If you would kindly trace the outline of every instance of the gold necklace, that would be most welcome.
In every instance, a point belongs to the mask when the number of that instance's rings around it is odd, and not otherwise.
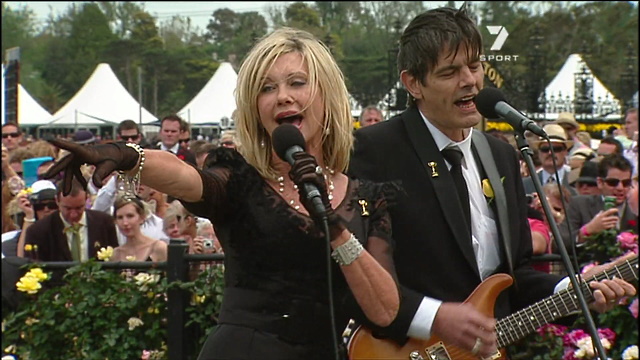
[[[327,184],[327,192],[328,200],[331,201],[333,197],[334,184],[332,178],[335,173],[335,171],[326,167],[325,167],[326,173],[323,169],[322,171],[324,179]],[[278,191],[283,194],[285,189],[284,178],[285,177],[281,176],[277,179],[279,187]],[[295,210],[299,210],[300,205],[294,205],[296,200],[292,199],[288,200],[289,205],[293,206]],[[292,185],[297,194],[298,191],[298,186],[295,184]],[[326,172],[330,174],[327,176]]]

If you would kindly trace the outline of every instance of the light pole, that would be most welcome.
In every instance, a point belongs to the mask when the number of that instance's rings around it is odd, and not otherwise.
[[[584,121],[589,122],[593,121],[594,100],[593,99],[593,76],[584,62],[581,65],[580,70],[574,74],[574,101],[573,99],[574,112],[576,116]]]
[[[537,121],[545,118],[545,77],[545,56],[542,50],[542,46],[544,39],[541,33],[541,29],[537,23],[534,28],[533,33],[530,38],[531,47],[529,53],[529,77],[528,94],[526,104],[526,108],[529,114]]]
[[[634,67],[636,59],[633,47],[631,43],[627,44],[627,53],[625,57],[625,67],[623,71],[620,76],[620,87],[622,95],[622,114],[625,114],[628,109],[633,106],[632,104],[634,95],[637,90],[636,81],[635,69]]]

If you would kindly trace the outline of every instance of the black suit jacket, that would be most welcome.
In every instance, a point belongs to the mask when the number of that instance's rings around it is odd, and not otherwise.
[[[569,249],[575,245],[575,240],[581,227],[591,221],[599,212],[604,210],[604,201],[602,195],[579,195],[572,198],[568,205],[566,220],[559,225],[559,230],[565,245]],[[626,231],[631,230],[637,234],[638,232],[638,223],[637,218],[630,209],[626,201],[623,210],[619,213],[620,221],[620,231]]]
[[[64,224],[60,217],[59,211],[56,211],[31,225],[26,231],[25,244],[37,245],[37,251],[25,252],[25,256],[40,261],[73,261],[72,255],[68,245],[67,237],[64,233]],[[88,246],[89,258],[95,258],[101,247],[111,246],[114,248],[118,246],[115,225],[112,217],[106,213],[87,209],[86,211],[86,221],[88,229]]]
[[[355,131],[356,143],[349,170],[351,175],[376,181],[400,181],[405,193],[390,210],[393,234],[395,242],[394,259],[399,281],[403,286],[416,291],[405,295],[403,300],[418,301],[414,297],[424,295],[448,302],[463,302],[481,282],[468,230],[460,220],[464,218],[462,207],[450,197],[456,191],[453,180],[430,132],[416,108],[412,107],[389,120]],[[517,286],[513,286],[501,295],[495,310],[496,317],[500,318],[551,294],[560,277],[536,271],[531,268],[529,261],[532,251],[530,232],[526,216],[527,210],[516,151],[512,146],[493,137],[478,133],[488,141],[491,156],[495,161],[500,178],[504,177],[503,183],[505,196],[501,197],[506,208],[501,215],[507,224],[510,240],[508,244],[501,244],[502,267],[497,272],[508,272],[505,246],[509,248],[509,253]],[[405,309],[415,309],[411,306],[400,310],[399,317],[413,317],[414,313]],[[432,176],[434,170],[428,163],[432,164],[439,176]],[[496,214],[497,225],[500,229],[500,222]],[[497,209],[493,201],[494,214]],[[482,154],[486,159],[489,154]]]

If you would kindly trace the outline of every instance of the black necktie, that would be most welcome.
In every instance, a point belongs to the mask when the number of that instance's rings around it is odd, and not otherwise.
[[[462,151],[456,146],[444,148],[441,152],[444,157],[451,165],[450,172],[454,180],[460,203],[464,212],[468,227],[471,233],[470,205],[467,185],[462,173],[461,161],[463,157]]]

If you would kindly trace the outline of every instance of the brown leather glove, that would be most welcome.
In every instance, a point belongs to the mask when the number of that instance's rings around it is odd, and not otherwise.
[[[304,183],[309,183],[315,185],[318,189],[321,195],[322,202],[324,205],[331,234],[332,234],[332,239],[335,238],[334,234],[340,234],[345,228],[343,219],[335,213],[328,198],[328,194],[325,179],[323,173],[315,172],[318,165],[314,157],[306,152],[297,152],[292,155],[295,161],[289,173],[290,178],[300,189]],[[300,201],[310,214],[314,214],[313,205],[307,198],[303,192],[299,190],[300,196]]]
[[[121,142],[117,142],[95,145],[82,145],[66,140],[48,138],[47,141],[57,147],[71,152],[59,160],[45,173],[44,178],[49,179],[54,177],[59,173],[64,171],[63,184],[63,195],[70,194],[73,179],[74,175],[86,190],[87,182],[80,170],[81,165],[86,164],[96,165],[92,178],[94,185],[98,187],[102,187],[102,181],[115,170],[122,171],[131,170],[137,164],[139,157],[137,151]]]

